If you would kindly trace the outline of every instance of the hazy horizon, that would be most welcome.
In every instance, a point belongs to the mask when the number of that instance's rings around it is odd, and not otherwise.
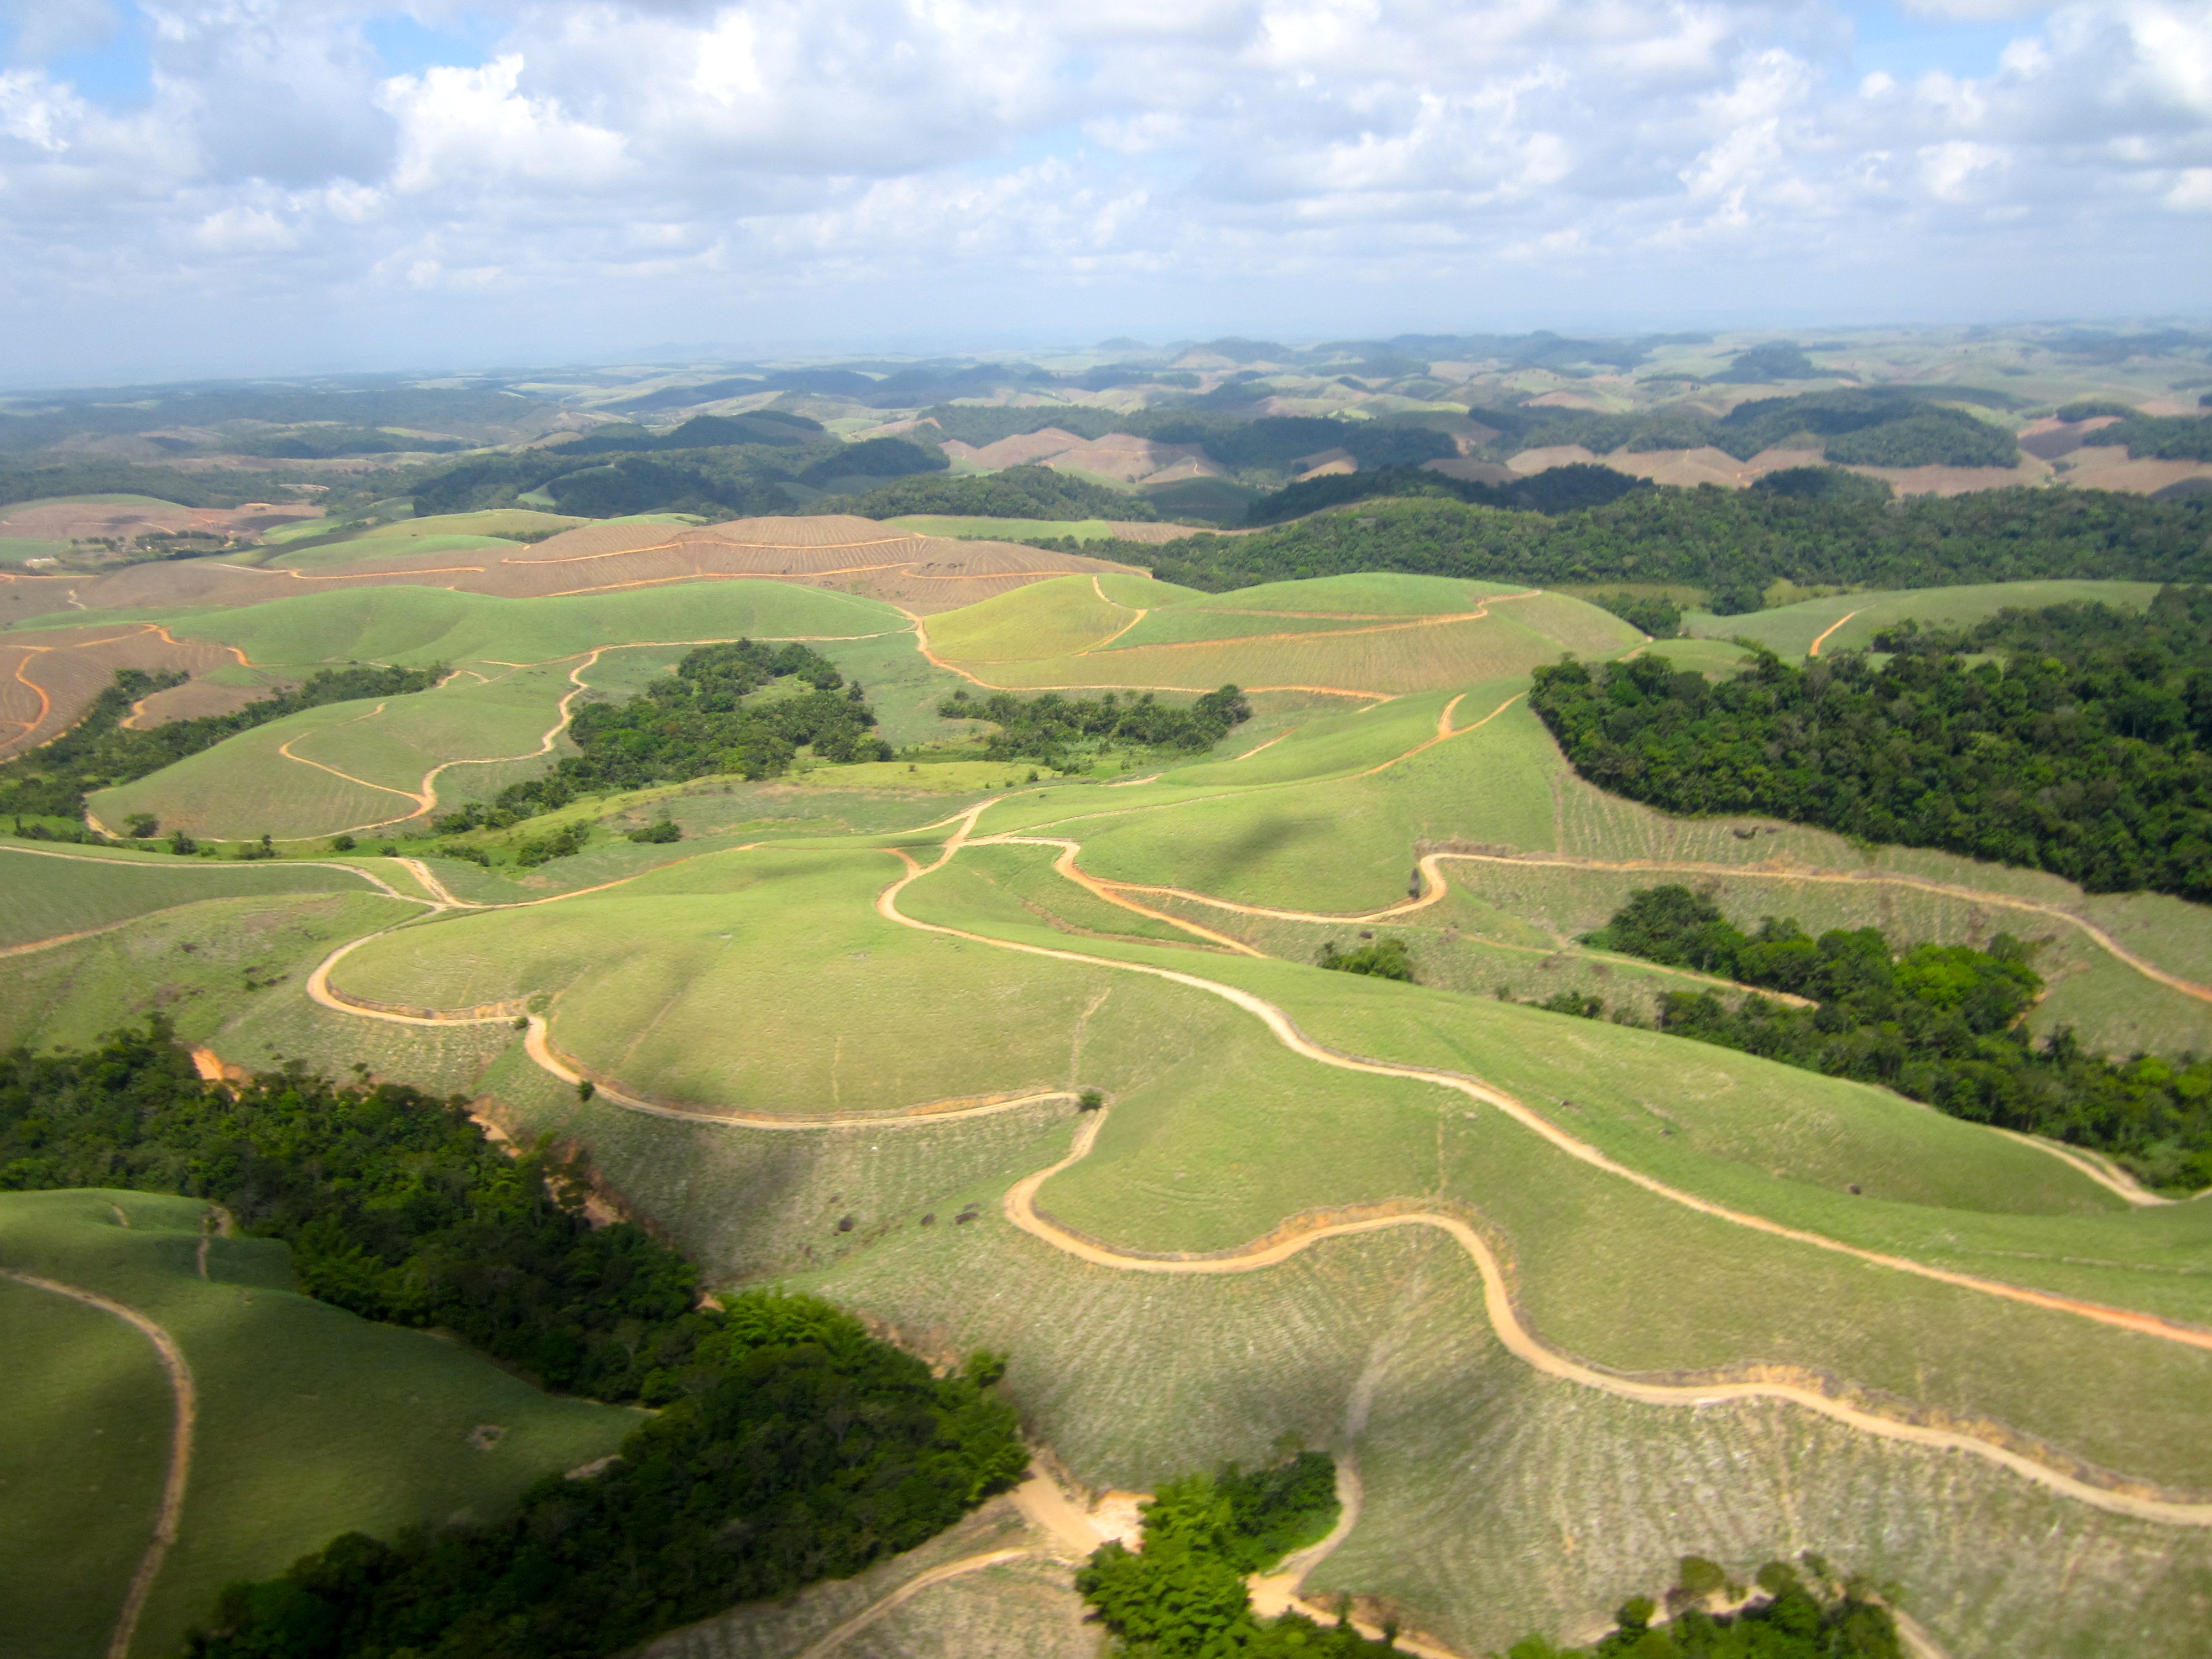
[[[495,0],[0,0],[0,214],[10,253],[0,383],[13,386],[641,360],[678,342],[716,342],[742,357],[1074,349],[1106,337],[1325,339],[1450,331],[1599,333],[2197,319],[2212,305],[2212,6],[2197,0],[1719,3],[1367,0],[1109,0],[1092,4]]]

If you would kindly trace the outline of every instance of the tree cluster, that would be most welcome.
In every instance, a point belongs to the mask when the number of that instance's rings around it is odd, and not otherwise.
[[[1656,655],[1595,668],[1571,659],[1536,672],[1530,701],[1578,772],[1598,786],[1676,813],[1767,813],[1869,840],[1943,849],[1982,860],[2050,870],[2094,891],[2154,890],[2212,900],[2212,589],[2167,587],[2142,617],[2092,605],[2008,614],[1972,632],[1976,642],[2011,651],[2003,664],[1909,649],[1877,669],[1850,652],[1796,668],[1761,653],[1735,678],[1715,685]],[[1901,629],[1884,636],[1893,644],[1913,639]]]
[[[960,1376],[943,1377],[815,1299],[757,1291],[702,1307],[693,1264],[629,1223],[594,1229],[582,1215],[577,1172],[534,1149],[511,1161],[487,1141],[459,1096],[442,1102],[395,1084],[339,1087],[295,1067],[234,1088],[201,1082],[185,1048],[158,1024],[112,1036],[93,1054],[0,1055],[0,1188],[118,1187],[202,1195],[226,1205],[248,1234],[286,1240],[303,1291],[372,1319],[446,1328],[553,1389],[663,1407],[599,1475],[544,1480],[503,1520],[408,1530],[389,1543],[349,1534],[272,1581],[229,1588],[191,1649],[201,1659],[364,1659],[412,1651],[422,1659],[595,1659],[742,1600],[779,1595],[918,1544],[1025,1467],[1012,1408],[988,1390],[1004,1363],[980,1355]]]
[[[0,505],[52,498],[110,494],[148,495],[186,507],[233,508],[256,501],[289,501],[302,498],[292,488],[260,472],[186,471],[168,466],[122,462],[70,460],[44,464],[33,460],[0,464]]]
[[[1157,748],[1195,753],[1209,750],[1252,713],[1237,686],[1225,685],[1184,704],[1164,702],[1150,691],[1125,699],[1112,691],[1096,700],[1066,698],[1054,692],[1026,700],[1011,692],[995,692],[980,700],[958,689],[938,707],[941,718],[987,720],[997,726],[986,741],[986,757],[995,760],[1030,759],[1066,772],[1079,769],[1090,757],[1117,747]]]
[[[1682,1558],[1681,1580],[1666,1598],[1671,1617],[1658,1623],[1659,1605],[1648,1596],[1633,1597],[1615,1613],[1616,1629],[1590,1648],[1562,1650],[1541,1637],[1530,1637],[1510,1649],[1505,1659],[1908,1659],[1889,1609],[1870,1597],[1869,1587],[1856,1580],[1832,1583],[1826,1562],[1809,1553],[1802,1559],[1812,1583],[1791,1563],[1769,1562],[1755,1575],[1760,1595],[1732,1613],[1709,1613],[1710,1598],[1729,1589],[1721,1567],[1696,1557]]]
[[[1246,1577],[1274,1565],[1286,1553],[1326,1536],[1338,1513],[1332,1461],[1322,1453],[1305,1453],[1285,1464],[1246,1475],[1232,1466],[1217,1477],[1194,1475],[1164,1483],[1143,1511],[1142,1549],[1133,1553],[1116,1540],[1102,1547],[1077,1576],[1076,1586],[1114,1637],[1118,1659],[1370,1659],[1393,1651],[1388,1644],[1370,1642],[1344,1624],[1325,1628],[1295,1613],[1262,1624],[1252,1613]]]
[[[2064,1030],[2038,1045],[2017,1023],[2043,993],[2027,945],[2002,933],[1984,950],[1922,942],[1897,951],[1878,929],[1832,930],[1814,939],[1794,921],[1766,917],[1755,934],[1740,930],[1711,902],[1676,884],[1638,891],[1586,944],[1815,1000],[1809,1009],[1748,996],[1732,1007],[1712,993],[1667,993],[1659,1000],[1660,1030],[1831,1075],[1884,1085],[1955,1116],[2089,1146],[2122,1158],[2154,1185],[2195,1188],[2212,1185],[2212,1058],[2136,1056],[2122,1064],[2086,1053]],[[1597,1018],[1603,1005],[1589,998],[1584,1006],[1554,1010]]]
[[[740,416],[702,416],[658,437],[641,428],[610,428],[570,443],[514,453],[478,454],[415,474],[407,486],[418,515],[444,514],[512,506],[522,496],[543,491],[563,514],[597,518],[676,511],[719,520],[787,514],[815,489],[945,469],[950,464],[937,447],[894,437],[848,444],[801,417],[757,413]]]
[[[455,453],[472,447],[459,440],[353,425],[320,425],[230,442],[222,447],[229,453],[278,459],[317,459],[409,453]]]
[[[781,775],[804,746],[819,758],[838,763],[891,758],[891,747],[872,733],[877,720],[859,684],[848,684],[830,660],[802,644],[763,644],[747,640],[695,648],[678,664],[674,673],[623,702],[585,703],[579,708],[569,731],[581,754],[563,758],[550,775],[508,787],[479,820],[495,828],[558,806],[580,793],[628,789],[726,772],[756,780]],[[808,688],[783,690],[775,684],[787,678]]]
[[[2124,446],[2132,459],[2212,461],[2212,419],[2193,416],[2157,416],[2143,415],[2131,410],[2114,410],[2124,416],[2115,424],[2087,434],[2081,441],[2087,446]]]
[[[1588,595],[1589,601],[1656,639],[1670,639],[1679,635],[1682,617],[1681,607],[1662,595],[1641,595],[1623,592]]]
[[[1409,983],[1417,982],[1409,950],[1402,939],[1393,936],[1346,951],[1339,949],[1334,941],[1325,941],[1316,957],[1317,963],[1323,969],[1383,978]]]
[[[120,723],[138,700],[185,680],[183,673],[149,674],[135,669],[117,670],[113,682],[96,696],[79,724],[52,742],[0,764],[0,812],[81,817],[88,793],[139,779],[246,730],[313,707],[363,698],[392,696],[428,689],[444,677],[443,665],[415,670],[355,665],[319,671],[300,687],[253,702],[231,713],[176,720],[143,730],[125,728]]]
[[[910,476],[854,497],[830,497],[815,505],[814,511],[847,513],[879,520],[913,514],[939,514],[1005,519],[1154,520],[1160,515],[1144,497],[1059,472],[1043,465],[1024,465],[990,474]]]
[[[1649,483],[1606,466],[1581,463],[1552,468],[1504,485],[1458,479],[1420,468],[1389,467],[1324,476],[1293,483],[1252,503],[1246,510],[1245,523],[1261,526],[1283,523],[1332,507],[1377,498],[1432,497],[1503,510],[1560,514],[1607,505],[1634,491],[1651,489]]]

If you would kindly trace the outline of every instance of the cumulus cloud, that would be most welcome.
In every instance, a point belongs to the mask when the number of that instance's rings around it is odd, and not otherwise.
[[[17,0],[15,67],[0,72],[0,231],[15,244],[0,291],[35,313],[86,270],[148,313],[242,317],[275,295],[372,319],[401,295],[498,295],[510,314],[580,315],[617,290],[640,312],[713,319],[690,334],[793,328],[835,302],[891,306],[922,276],[980,298],[1119,283],[1127,293],[1202,284],[1254,307],[1401,282],[1447,289],[1505,267],[1615,284],[1639,307],[1704,304],[1713,270],[1853,270],[1864,293],[1945,293],[1959,259],[2002,257],[2072,272],[2043,311],[2146,302],[2188,289],[2141,256],[2162,246],[2202,252],[2212,167],[2212,0],[2088,0],[2052,8],[1991,0],[1913,0],[1910,11],[1944,21],[2008,20],[2011,42],[1979,72],[1847,81],[1851,20],[1836,0],[501,0],[467,9],[489,48],[394,70],[374,46],[380,0],[136,0],[151,54],[149,99],[110,108],[53,65],[116,30],[111,0]],[[411,14],[433,27],[463,16],[422,0]]]

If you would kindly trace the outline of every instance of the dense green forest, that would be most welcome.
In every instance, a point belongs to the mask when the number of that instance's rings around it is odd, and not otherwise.
[[[814,489],[944,470],[951,464],[936,447],[891,437],[850,444],[829,435],[814,422],[768,412],[738,416],[701,416],[660,437],[637,428],[608,428],[569,443],[515,453],[475,455],[448,465],[424,469],[391,486],[395,492],[411,495],[418,517],[510,506],[525,496],[543,495],[565,514],[600,518],[654,512],[684,512],[714,520],[787,514]]]
[[[48,465],[16,462],[0,465],[0,505],[47,499],[106,495],[138,495],[192,507],[237,507],[250,502],[289,502],[302,498],[289,481],[313,482],[313,475],[285,474],[282,478],[258,472],[188,472],[166,466],[115,462],[72,460]]]
[[[2212,901],[2212,589],[2166,587],[2143,616],[2091,605],[2006,613],[1963,637],[1983,649],[2007,652],[2003,664],[1919,650],[1917,631],[1891,630],[1885,642],[1909,646],[1877,670],[1860,653],[1843,653],[1796,668],[1761,652],[1735,678],[1715,684],[1656,654],[1606,666],[1570,661],[1536,670],[1530,701],[1580,775],[1602,787],[1673,812],[1763,812],[1876,842],[1940,848],[1976,858],[2052,871],[2095,892],[2148,890]]]
[[[1119,747],[1157,748],[1193,752],[1208,750],[1252,712],[1237,686],[1228,684],[1185,704],[1163,702],[1151,691],[1124,699],[1113,691],[1097,700],[1070,700],[1055,692],[1028,699],[1001,690],[980,700],[958,689],[939,706],[940,717],[990,721],[998,727],[987,739],[986,756],[991,759],[1030,759],[1063,771],[1079,770],[1098,755]]]
[[[1334,507],[1376,498],[1438,497],[1499,509],[1559,514],[1607,505],[1634,491],[1653,488],[1644,482],[1602,465],[1578,463],[1549,469],[1510,483],[1494,484],[1452,478],[1435,471],[1408,467],[1389,467],[1346,474],[1330,474],[1291,483],[1252,503],[1244,514],[1247,525],[1261,526],[1282,523]]]
[[[1272,1567],[1287,1553],[1326,1536],[1338,1515],[1332,1460],[1322,1453],[1304,1453],[1280,1465],[1245,1474],[1232,1466],[1216,1477],[1195,1475],[1164,1482],[1142,1511],[1142,1548],[1133,1553],[1116,1540],[1103,1546],[1077,1575],[1075,1584],[1113,1637],[1117,1659],[1376,1659],[1395,1650],[1387,1642],[1370,1642],[1346,1626],[1321,1626],[1296,1613],[1262,1623],[1253,1613],[1245,1577]]]
[[[1708,901],[1678,885],[1639,890],[1586,944],[1814,1000],[1808,1009],[1750,996],[1731,1007],[1712,993],[1667,993],[1659,1000],[1659,1029],[1834,1076],[1881,1084],[1956,1116],[2091,1147],[2124,1158],[2152,1185],[2193,1189],[2212,1185],[2212,1058],[2138,1056],[2118,1064],[2085,1052],[2064,1030],[2039,1045],[2016,1022],[2044,992],[2027,945],[1999,933],[1984,949],[1920,943],[1897,951],[1878,929],[1832,930],[1814,939],[1793,920],[1766,918],[1757,933],[1745,934]],[[1598,1018],[1601,1003],[1555,1010]]]
[[[172,721],[147,730],[125,729],[120,724],[136,702],[162,688],[183,683],[183,674],[150,675],[135,669],[117,670],[113,683],[97,696],[80,722],[58,739],[0,764],[0,814],[81,817],[88,793],[145,776],[238,732],[312,707],[363,698],[392,696],[428,689],[444,677],[443,665],[417,670],[356,666],[320,670],[300,687],[253,702],[230,713]]]
[[[1612,582],[1692,586],[1736,598],[1735,610],[1758,609],[1759,592],[1779,578],[1802,585],[1915,587],[2063,577],[2169,581],[2212,580],[2212,500],[2158,501],[2109,492],[2013,489],[1894,503],[1706,489],[1634,490],[1607,505],[1559,515],[1498,510],[1439,498],[1371,501],[1248,535],[1199,534],[1160,545],[1108,539],[1084,544],[1091,555],[1151,568],[1164,580],[1216,592],[1278,580],[1379,570],[1562,586]]]
[[[1856,1582],[1832,1583],[1826,1562],[1811,1553],[1802,1558],[1806,1572],[1786,1562],[1771,1562],[1759,1569],[1755,1582],[1764,1595],[1729,1613],[1709,1613],[1711,1597],[1732,1595],[1723,1568],[1697,1557],[1682,1558],[1680,1581],[1666,1598],[1670,1617],[1658,1623],[1660,1607],[1650,1597],[1633,1597],[1616,1613],[1616,1630],[1588,1649],[1562,1650],[1540,1637],[1529,1638],[1510,1648],[1505,1659],[1907,1659],[1908,1653],[1887,1607],[1869,1598],[1869,1587]]]
[[[223,453],[281,459],[316,459],[408,453],[438,453],[459,452],[472,446],[458,440],[427,436],[368,427],[335,425],[313,427],[231,441],[219,446]]]
[[[2087,446],[2124,446],[2133,459],[2212,460],[2212,418],[2202,416],[2151,416],[2129,410],[2112,410],[2124,416],[2117,424],[2087,434],[2081,441]]]
[[[1830,462],[1891,466],[1923,465],[2013,466],[2020,457],[2010,433],[1947,404],[1971,403],[2002,408],[2017,403],[2004,394],[1963,387],[1927,388],[1880,387],[1831,391],[1744,401],[1720,417],[1681,407],[1620,415],[1547,406],[1469,409],[1469,419],[1498,433],[1483,449],[1501,458],[1530,448],[1578,444],[1596,454],[1689,449],[1711,445],[1741,459],[1797,439],[1823,448]]]
[[[1042,465],[1024,465],[990,474],[909,476],[856,496],[826,496],[806,509],[816,513],[846,513],[880,520],[911,514],[939,514],[1006,519],[1156,520],[1160,515],[1143,496],[1066,475]]]
[[[395,1084],[339,1086],[295,1067],[234,1087],[201,1082],[186,1049],[159,1023],[110,1037],[92,1054],[0,1054],[0,1189],[116,1187],[206,1197],[228,1207],[247,1234],[287,1241],[304,1291],[374,1319],[448,1329],[552,1389],[660,1406],[608,1469],[586,1479],[547,1478],[501,1520],[406,1531],[390,1541],[345,1535],[273,1581],[228,1589],[191,1650],[204,1659],[596,1659],[740,1601],[781,1595],[919,1544],[1026,1467],[1013,1409],[991,1389],[1004,1362],[978,1354],[960,1375],[943,1378],[823,1302],[760,1291],[699,1306],[697,1270],[672,1249],[627,1222],[594,1229],[582,1212],[580,1170],[550,1161],[541,1145],[511,1161],[484,1139],[460,1096],[442,1102]]]

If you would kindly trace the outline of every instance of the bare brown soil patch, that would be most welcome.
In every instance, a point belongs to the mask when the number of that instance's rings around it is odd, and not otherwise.
[[[178,641],[155,625],[126,623],[70,629],[43,630],[33,635],[0,635],[0,760],[52,740],[75,723],[94,696],[111,684],[116,669],[131,666],[152,672],[181,670],[196,676],[240,659],[232,647],[197,641]],[[240,702],[258,694],[246,690]],[[228,693],[233,688],[210,688]]]
[[[181,685],[160,691],[139,701],[121,724],[128,729],[148,730],[178,720],[231,713],[295,683],[288,681],[253,686],[225,684],[204,678],[194,678]]]
[[[70,601],[94,610],[240,605],[330,588],[416,585],[512,598],[556,597],[707,580],[742,578],[791,581],[881,599],[921,616],[956,608],[1034,582],[1061,575],[1139,572],[1119,562],[1007,544],[922,537],[863,518],[824,516],[744,520],[707,527],[620,522],[587,525],[503,556],[495,550],[364,558],[358,567],[312,572],[252,568],[205,559],[135,566],[105,577],[40,582],[16,579],[7,590],[21,592],[24,615],[58,609]]]
[[[236,508],[195,508],[166,503],[144,504],[57,501],[16,506],[0,516],[0,538],[59,541],[109,538],[128,540],[150,532],[179,532],[191,531],[222,535],[241,531],[258,532],[302,519],[321,517],[321,507],[301,505],[248,504]]]
[[[2212,479],[2212,464],[2197,461],[2130,458],[2127,450],[2118,446],[2086,446],[2065,456],[2057,475],[2073,487],[2149,494],[2192,478]]]

